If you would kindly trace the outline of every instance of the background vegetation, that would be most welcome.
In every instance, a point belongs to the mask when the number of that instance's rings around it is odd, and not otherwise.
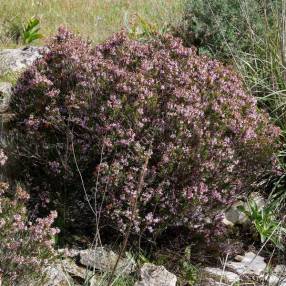
[[[13,41],[13,35],[17,34],[22,24],[27,22],[32,16],[36,16],[41,21],[41,29],[45,37],[55,34],[59,26],[63,25],[68,27],[75,32],[80,33],[83,37],[88,38],[97,43],[105,39],[114,32],[120,30],[126,20],[132,18],[134,13],[138,13],[152,23],[156,23],[161,26],[168,23],[174,25],[179,21],[183,6],[182,4],[183,0],[121,0],[60,0],[62,1],[54,0],[1,0],[0,21],[0,46],[4,47],[15,46],[15,41]]]

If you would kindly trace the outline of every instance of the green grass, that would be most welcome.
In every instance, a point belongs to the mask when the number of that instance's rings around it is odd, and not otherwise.
[[[126,16],[130,19],[136,13],[148,21],[157,25],[162,25],[167,22],[175,25],[180,18],[183,6],[182,4],[183,0],[84,0],[1,0],[0,19],[0,47],[12,47],[16,45],[6,33],[13,26],[21,25],[21,23],[25,23],[33,16],[40,18],[41,31],[46,37],[55,34],[58,27],[63,25],[80,34],[84,37],[88,38],[96,43],[101,42],[113,33],[121,29],[124,24],[124,19]],[[43,43],[40,40],[39,44]]]
[[[0,74],[0,82],[9,82],[13,84],[15,84],[16,83],[18,78],[20,74],[19,72],[8,72],[10,73]]]

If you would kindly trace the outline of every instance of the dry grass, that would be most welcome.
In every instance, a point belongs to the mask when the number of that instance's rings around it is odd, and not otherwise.
[[[124,25],[124,18],[126,15],[130,17],[136,13],[151,22],[162,26],[166,22],[175,24],[179,19],[181,14],[183,0],[0,0],[1,7],[0,12],[0,47],[6,47],[15,45],[9,37],[5,37],[3,30],[9,23],[25,21],[34,15],[41,20],[41,31],[46,36],[54,34],[60,25],[64,25],[97,43],[100,42],[114,32],[119,30]]]

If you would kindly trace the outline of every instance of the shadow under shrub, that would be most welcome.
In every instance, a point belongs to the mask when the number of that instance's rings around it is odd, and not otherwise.
[[[195,48],[184,48],[180,40],[168,35],[145,42],[132,40],[122,31],[101,45],[94,47],[64,29],[60,29],[58,34],[49,45],[49,51],[22,75],[17,84],[12,97],[11,109],[16,115],[10,127],[14,142],[7,151],[11,161],[21,168],[20,177],[31,185],[33,199],[41,198],[43,193],[48,194],[50,202],[56,207],[62,220],[67,220],[79,229],[85,225],[90,229],[104,226],[113,227],[124,233],[132,217],[132,232],[155,237],[169,227],[183,225],[207,238],[214,237],[222,233],[220,212],[238,196],[250,191],[258,177],[273,169],[273,155],[279,130],[270,123],[267,115],[257,109],[255,99],[246,93],[237,74],[217,61],[197,55]],[[148,163],[141,189],[138,187],[142,169],[147,159]],[[135,212],[130,211],[135,203]]]

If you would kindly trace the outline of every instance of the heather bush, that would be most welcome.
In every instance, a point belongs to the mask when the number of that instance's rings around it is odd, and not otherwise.
[[[183,225],[207,238],[222,234],[220,210],[227,206],[238,196],[250,191],[258,177],[273,170],[273,153],[280,130],[271,124],[267,115],[257,109],[255,98],[245,92],[242,83],[234,71],[219,62],[197,54],[195,48],[184,48],[181,41],[169,35],[159,36],[144,42],[132,40],[123,32],[116,34],[103,44],[94,47],[66,30],[61,29],[41,58],[22,75],[17,84],[12,97],[11,109],[16,115],[10,126],[14,144],[9,151],[10,164],[15,163],[21,168],[20,176],[30,183],[31,195],[35,198],[47,193],[62,218],[69,219],[78,227],[80,221],[88,224],[89,229],[94,225],[114,227],[124,232],[132,219],[132,231],[142,234],[157,234],[170,227]]]
[[[4,182],[0,182],[0,275],[3,285],[19,285],[20,282],[27,286],[30,279],[39,280],[39,286],[44,278],[43,271],[43,267],[53,260],[54,256],[53,247],[53,236],[58,233],[58,229],[50,227],[56,217],[56,212],[51,212],[50,215],[44,218],[39,218],[34,222],[29,221],[27,211],[25,205],[30,196],[18,185],[15,190],[11,190],[8,184]]]

